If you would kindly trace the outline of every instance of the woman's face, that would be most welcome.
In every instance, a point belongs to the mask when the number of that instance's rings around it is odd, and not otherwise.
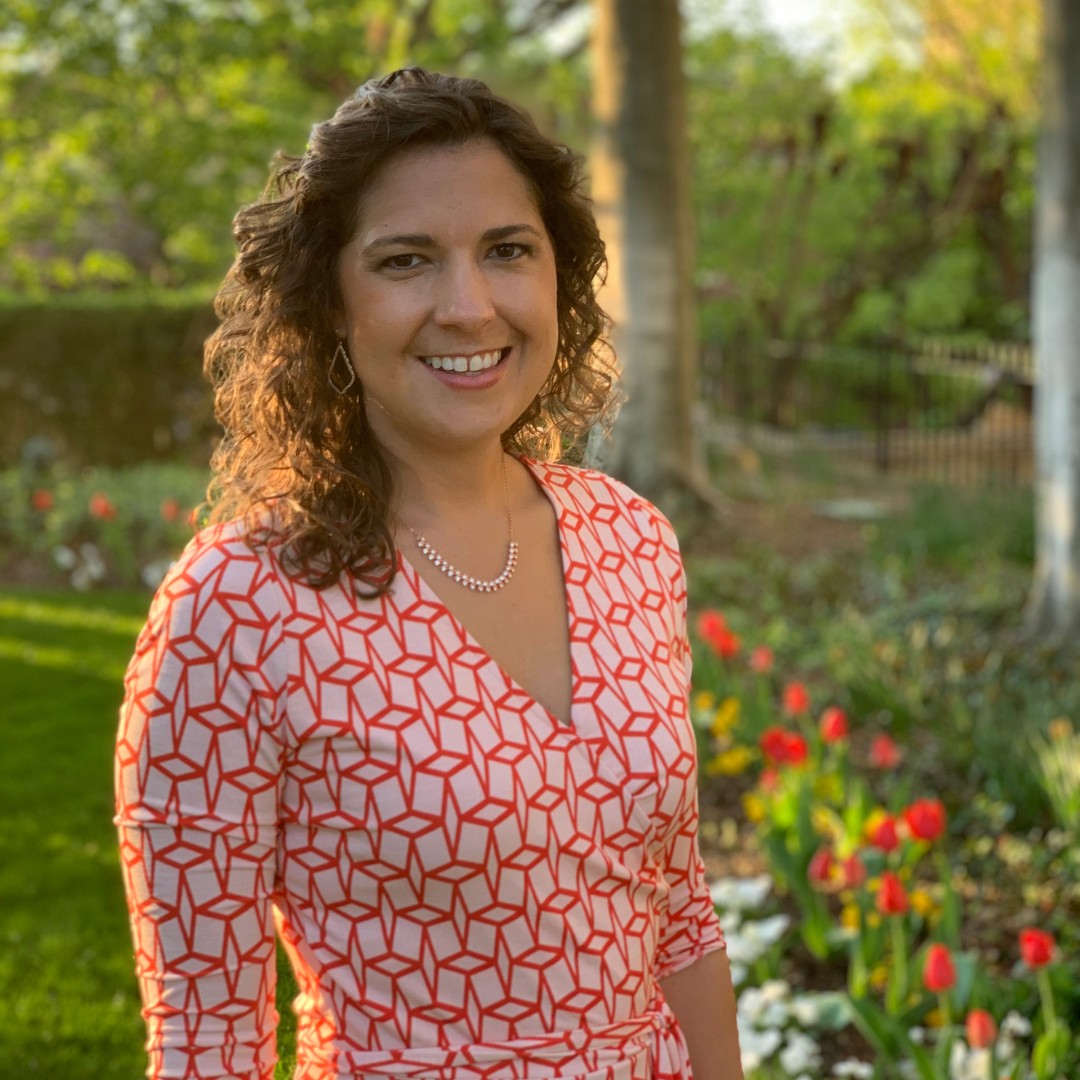
[[[343,303],[337,331],[346,338],[353,365],[364,390],[368,418],[376,438],[390,455],[407,462],[418,455],[494,445],[536,396],[553,366],[558,342],[555,259],[552,245],[528,182],[493,142],[479,140],[456,146],[422,148],[404,152],[388,164],[365,194],[356,233],[339,255],[338,280]]]

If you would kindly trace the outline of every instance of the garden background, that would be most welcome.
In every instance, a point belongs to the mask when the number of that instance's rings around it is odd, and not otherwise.
[[[1080,1074],[1080,855],[1080,691],[1073,643],[1037,644],[1020,634],[1033,568],[1031,293],[1040,28],[1038,7],[1022,0],[850,0],[850,18],[812,50],[772,33],[748,3],[700,0],[683,5],[684,62],[696,249],[697,389],[692,419],[713,485],[707,501],[673,508],[689,571],[703,811],[702,840],[737,974],[745,1065],[753,1077],[1070,1077]],[[215,286],[230,261],[229,221],[237,206],[258,196],[273,151],[302,152],[309,128],[365,77],[410,61],[483,78],[532,110],[548,131],[584,149],[592,136],[590,5],[579,0],[297,0],[11,1],[0,45],[1,167],[9,196],[0,205],[0,722],[3,726],[0,856],[0,1077],[131,1077],[141,1074],[143,1037],[111,817],[111,753],[123,670],[155,586],[190,534],[215,428],[199,365]],[[291,980],[283,970],[279,998],[286,1019]]]

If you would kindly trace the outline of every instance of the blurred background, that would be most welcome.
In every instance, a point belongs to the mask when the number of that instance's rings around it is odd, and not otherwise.
[[[389,0],[3,0],[0,27],[0,521],[0,943],[0,1077],[132,1077],[142,1072],[141,1028],[112,828],[111,748],[122,673],[153,590],[191,533],[217,428],[200,364],[215,290],[232,258],[231,216],[261,193],[274,154],[302,154],[310,129],[367,78],[410,63],[479,78],[530,110],[545,131],[586,154],[613,267],[607,294],[631,398],[604,461],[672,513],[686,552],[697,660],[695,711],[702,756],[703,842],[715,880],[766,881],[750,912],[720,889],[742,964],[740,994],[747,1065],[758,1076],[990,1076],[990,1048],[999,1076],[1074,1076],[1078,1071],[1080,870],[1074,842],[1080,822],[1080,691],[1075,675],[1076,585],[1052,636],[1022,635],[1037,579],[1036,367],[1032,347],[1039,144],[1062,28],[1033,0]],[[951,950],[956,980],[943,991],[927,983],[926,951],[937,942]],[[948,824],[924,836],[904,815],[920,799],[939,803]],[[1050,959],[1030,964],[1017,935],[1034,927],[1055,937]],[[891,913],[880,889],[886,872],[926,902]],[[898,847],[874,845],[882,815],[900,823]],[[990,1044],[964,1025],[980,1009],[994,1021]],[[658,313],[664,333],[637,329],[642,306]],[[776,726],[790,738],[777,757]]]

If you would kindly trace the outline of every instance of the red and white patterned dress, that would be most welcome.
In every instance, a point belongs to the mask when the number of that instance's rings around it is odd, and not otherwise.
[[[683,572],[670,524],[649,504],[602,474],[558,465],[526,463],[557,511],[568,610],[573,674],[572,724],[562,724],[528,695],[480,648],[405,559],[389,595],[359,600],[347,585],[317,591],[287,578],[270,552],[252,552],[234,526],[214,526],[194,539],[156,596],[127,675],[117,755],[118,828],[153,1077],[272,1079],[275,1059],[275,924],[299,978],[297,1080],[406,1077],[445,1080],[671,1080],[690,1076],[685,1044],[656,982],[723,944],[698,854],[695,749],[687,708],[689,660]]]

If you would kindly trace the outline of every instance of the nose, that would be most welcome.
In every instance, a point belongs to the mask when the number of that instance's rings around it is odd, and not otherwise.
[[[448,261],[440,277],[435,308],[435,319],[439,325],[468,329],[473,329],[482,326],[494,317],[495,311],[490,282],[482,266],[470,257]]]

